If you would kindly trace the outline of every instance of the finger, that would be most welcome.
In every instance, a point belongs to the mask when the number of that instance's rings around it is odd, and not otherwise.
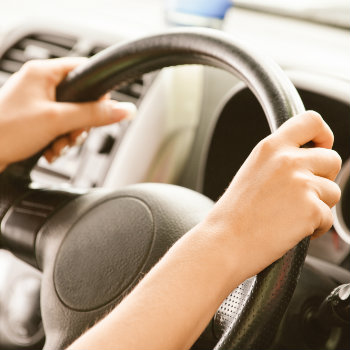
[[[82,144],[86,139],[88,135],[88,133],[86,129],[84,128],[82,129],[80,129],[72,131],[68,136],[70,141],[70,145],[72,146],[76,145],[78,146]]]
[[[7,165],[5,164],[0,164],[0,173],[6,169],[7,167]]]
[[[69,72],[78,66],[82,64],[87,62],[87,58],[83,57],[65,57],[63,58],[58,58],[46,60],[34,60],[26,62],[21,70],[23,72],[30,75],[35,76],[39,75],[42,76],[48,76],[53,80],[51,80],[54,85],[58,85],[65,77]]]
[[[314,187],[320,200],[321,200],[331,208],[340,200],[341,192],[340,188],[339,187],[335,182],[320,176],[313,176],[313,183],[315,187]]]
[[[318,226],[314,231],[311,238],[316,238],[322,235],[328,231],[332,227],[333,221],[333,216],[331,210],[327,204],[320,200],[317,201],[318,209],[320,216],[320,221]]]
[[[100,100],[102,100],[107,99],[107,100],[111,99],[111,93],[109,92],[105,94],[106,95],[101,96]]]
[[[89,60],[84,57],[62,57],[64,58],[59,58],[47,60],[42,61],[42,67],[45,71],[50,73],[53,80],[54,85],[58,85],[66,76],[70,71],[76,68],[76,67],[85,63]]]
[[[53,156],[57,158],[58,157],[62,156],[67,153],[68,150],[70,145],[70,141],[68,136],[63,136],[54,141],[51,147],[50,147],[53,153]]]
[[[51,148],[48,149],[44,151],[44,156],[47,161],[47,162],[51,163],[54,162],[57,157],[55,157],[53,152]]]
[[[313,111],[308,111],[293,117],[287,121],[276,131],[277,135],[283,138],[288,141],[292,144],[299,147],[311,141],[317,146],[315,147],[332,148],[334,139],[333,133],[327,124],[323,120],[321,116],[317,113]]]
[[[327,178],[334,181],[341,168],[342,160],[338,153],[333,150],[322,148],[304,148],[299,150],[303,155],[307,162],[306,166],[313,174]]]
[[[80,128],[105,125],[118,122],[124,119],[132,119],[136,112],[136,107],[134,104],[125,102],[118,102],[111,100],[101,100],[103,101],[80,103],[60,103],[56,105],[56,118],[53,126],[58,134],[63,134]]]

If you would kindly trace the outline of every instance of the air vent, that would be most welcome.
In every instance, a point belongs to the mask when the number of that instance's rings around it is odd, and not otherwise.
[[[34,33],[26,36],[17,41],[9,48],[8,48],[0,58],[0,88],[11,75],[16,72],[17,72],[26,61],[34,59],[45,59],[76,55],[81,56],[87,54],[79,51],[76,38],[58,35],[39,33]],[[125,101],[137,103],[143,92],[144,88],[144,79],[142,78],[130,83],[111,93],[113,98],[120,101]],[[100,46],[93,46],[89,51],[88,56],[92,56],[104,49],[106,47]]]
[[[121,101],[126,101],[136,103],[140,98],[144,90],[144,80],[143,78],[139,78],[132,82],[118,89],[119,90],[112,91],[112,98]],[[104,49],[106,47],[99,46],[97,46],[92,48],[89,54],[89,58],[90,57],[98,53]]]
[[[23,37],[8,49],[4,53],[0,59],[0,87],[7,80],[9,76],[19,70],[26,61],[34,59],[41,59],[56,58],[71,55],[72,49],[76,43],[77,40],[73,38],[48,34],[34,34]]]

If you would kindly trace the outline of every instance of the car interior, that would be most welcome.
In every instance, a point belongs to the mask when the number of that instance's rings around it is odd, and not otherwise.
[[[176,1],[150,0],[109,1],[80,0],[66,1],[23,0],[0,4],[0,87],[29,60],[76,56],[90,57],[90,68],[69,77],[57,88],[57,99],[63,101],[86,101],[96,99],[109,90],[114,100],[134,103],[138,109],[135,119],[90,130],[87,140],[50,164],[39,154],[26,161],[14,164],[0,177],[0,349],[63,349],[115,306],[178,238],[203,218],[213,204],[222,194],[255,145],[293,115],[305,110],[319,111],[335,135],[334,148],[342,158],[342,168],[336,180],[342,191],[341,201],[332,209],[334,220],[331,230],[318,239],[302,241],[282,258],[262,272],[246,281],[227,297],[192,349],[350,349],[349,318],[350,296],[350,68],[350,6],[347,1],[258,1],[250,0],[226,1],[222,17],[176,9]],[[204,7],[206,1],[192,1]],[[284,72],[274,68],[276,63]]]

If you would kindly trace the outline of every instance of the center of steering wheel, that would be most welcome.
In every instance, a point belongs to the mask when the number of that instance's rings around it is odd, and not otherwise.
[[[130,285],[137,279],[150,251],[154,237],[154,226],[152,214],[148,206],[142,201],[133,197],[118,197],[98,204],[81,216],[68,232],[60,248],[55,262],[54,281],[56,292],[63,303],[69,308],[80,311],[89,311],[99,308],[124,295]]]

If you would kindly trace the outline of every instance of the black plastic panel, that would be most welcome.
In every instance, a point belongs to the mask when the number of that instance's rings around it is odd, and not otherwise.
[[[222,110],[218,118],[212,138],[207,158],[203,184],[203,193],[212,199],[217,200],[222,194],[229,184],[233,177],[256,144],[270,133],[264,113],[258,102],[252,93],[247,89],[243,89],[236,94],[230,99]],[[305,90],[299,89],[298,91],[307,109],[319,112],[332,129],[335,135],[334,148],[340,155],[344,161],[350,157],[350,109],[349,105],[333,99],[329,97]]]

